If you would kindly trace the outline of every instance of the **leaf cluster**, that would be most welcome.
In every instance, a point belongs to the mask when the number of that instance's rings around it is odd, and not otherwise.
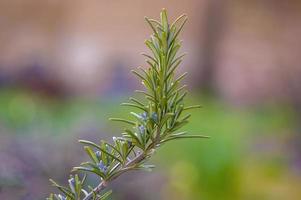
[[[127,171],[134,170],[150,170],[155,166],[146,164],[146,162],[159,146],[169,141],[186,138],[206,138],[206,136],[198,135],[188,135],[186,131],[178,131],[186,124],[191,116],[187,111],[201,106],[186,106],[184,103],[185,96],[187,95],[186,86],[180,83],[188,73],[184,73],[177,77],[175,73],[182,61],[185,54],[177,55],[181,46],[181,42],[178,37],[187,20],[186,15],[182,15],[175,20],[172,24],[169,24],[166,11],[164,8],[160,15],[160,21],[152,19],[144,18],[153,32],[149,39],[144,41],[151,54],[142,53],[146,58],[146,67],[140,67],[136,70],[132,70],[133,74],[136,75],[143,85],[145,89],[135,91],[143,96],[139,99],[130,97],[129,101],[120,105],[132,107],[131,118],[127,119],[117,118],[112,118],[109,120],[125,123],[126,127],[119,137],[113,137],[112,144],[103,140],[97,143],[85,140],[79,140],[90,159],[79,166],[73,168],[73,172],[85,174],[81,180],[77,174],[69,178],[69,187],[64,187],[51,180],[54,186],[58,188],[62,194],[51,194],[48,200],[89,200],[87,199],[100,200],[105,199],[111,192],[102,193],[108,183]],[[99,185],[93,187],[85,184],[86,174],[95,173],[99,178]]]

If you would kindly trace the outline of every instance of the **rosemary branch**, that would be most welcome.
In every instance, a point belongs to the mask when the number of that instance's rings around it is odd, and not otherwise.
[[[79,167],[74,167],[72,171],[79,172],[84,175],[81,180],[78,174],[70,175],[69,183],[69,187],[62,186],[51,180],[54,186],[58,188],[62,194],[51,194],[48,200],[104,200],[110,195],[111,191],[107,192],[103,192],[109,183],[128,171],[144,169],[150,170],[153,166],[144,164],[157,148],[169,141],[187,138],[207,138],[207,136],[199,135],[187,135],[187,132],[176,132],[189,122],[190,114],[182,115],[189,110],[201,107],[197,105],[189,106],[184,106],[184,99],[186,95],[185,86],[180,84],[187,72],[175,79],[175,72],[182,61],[184,55],[176,56],[181,45],[178,36],[187,20],[186,15],[181,15],[170,25],[167,18],[167,13],[164,8],[160,15],[160,21],[152,19],[144,18],[154,32],[149,39],[144,42],[153,55],[143,54],[147,59],[148,69],[138,68],[139,71],[132,71],[142,82],[147,91],[136,91],[144,95],[144,102],[135,98],[130,98],[131,102],[121,104],[139,110],[143,113],[130,112],[136,120],[132,120],[117,118],[111,118],[111,120],[121,122],[131,126],[130,130],[127,127],[121,137],[113,137],[113,144],[101,140],[99,144],[85,140],[78,141],[85,145],[84,148],[91,161],[82,163]],[[86,175],[92,173],[100,177],[100,183],[95,187],[85,185]]]

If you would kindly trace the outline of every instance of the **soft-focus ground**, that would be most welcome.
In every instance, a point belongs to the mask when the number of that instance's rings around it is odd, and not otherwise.
[[[171,199],[183,200],[192,199],[288,199],[297,200],[301,195],[301,168],[298,151],[295,140],[295,133],[294,111],[288,106],[282,105],[254,107],[250,108],[235,108],[208,97],[193,96],[188,102],[202,104],[203,108],[193,112],[193,117],[190,124],[185,128],[192,132],[208,135],[212,138],[196,141],[186,140],[173,142],[164,146],[159,150],[152,161],[158,165],[153,173],[133,173],[124,176],[113,184],[114,194],[113,199],[160,199],[164,200]],[[107,118],[111,116],[128,116],[128,109],[118,106],[127,96],[121,96],[110,99],[96,99],[92,100],[72,99],[44,101],[42,97],[18,90],[1,91],[0,104],[1,118],[0,153],[0,199],[22,199],[27,200],[43,199],[49,191],[53,191],[48,181],[50,177],[62,182],[66,181],[67,175],[72,166],[77,165],[86,158],[81,147],[76,140],[82,138],[93,140],[104,139],[110,139],[111,135],[118,135],[121,130],[121,126],[108,122]]]

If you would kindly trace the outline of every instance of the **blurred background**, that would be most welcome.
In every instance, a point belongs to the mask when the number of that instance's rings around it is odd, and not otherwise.
[[[185,12],[189,17],[189,22],[181,36],[183,40],[183,52],[189,52],[179,72],[188,71],[189,75],[185,82],[189,85],[190,95],[187,102],[204,105],[202,109],[194,111],[191,123],[186,128],[192,133],[199,133],[211,136],[209,140],[193,141],[189,140],[173,142],[162,147],[152,161],[158,166],[153,173],[135,172],[123,176],[113,183],[113,200],[170,200],[254,200],[297,200],[301,198],[301,2],[297,0],[188,0],[184,1],[176,0],[129,1],[79,0],[0,0],[0,198],[4,200],[32,200],[45,199],[49,192],[55,191],[47,180],[51,177],[61,183],[66,183],[70,169],[86,159],[81,145],[77,144],[77,139],[109,139],[122,131],[121,126],[108,122],[107,118],[127,116],[130,110],[117,106],[131,95],[133,90],[141,87],[139,82],[129,71],[140,65],[145,67],[144,58],[138,54],[147,50],[143,42],[152,33],[142,18],[146,16],[157,18],[162,8],[167,8],[171,20]]]

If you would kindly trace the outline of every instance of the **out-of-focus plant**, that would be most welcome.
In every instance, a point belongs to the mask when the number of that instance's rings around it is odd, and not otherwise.
[[[187,72],[175,78],[175,72],[182,61],[183,55],[177,56],[177,53],[181,46],[178,36],[187,20],[186,15],[182,15],[175,20],[172,24],[168,24],[167,13],[164,8],[160,15],[160,21],[152,19],[144,18],[154,32],[149,39],[144,42],[150,50],[153,56],[143,53],[149,67],[146,69],[138,68],[138,71],[132,71],[142,82],[146,90],[144,91],[137,90],[136,93],[140,93],[145,97],[142,101],[135,98],[129,98],[130,102],[121,104],[132,107],[140,112],[131,112],[135,120],[124,119],[120,118],[111,118],[110,120],[122,122],[130,126],[124,130],[120,137],[113,137],[113,144],[102,140],[98,143],[85,140],[79,140],[84,146],[86,152],[90,158],[90,161],[82,163],[79,167],[74,167],[72,171],[83,173],[82,178],[77,174],[71,175],[69,181],[69,187],[62,186],[51,180],[54,186],[60,190],[61,194],[51,194],[48,200],[99,200],[106,199],[112,191],[104,192],[109,183],[124,173],[131,170],[150,170],[155,166],[146,164],[146,163],[158,147],[169,141],[187,138],[207,138],[206,136],[200,135],[188,135],[187,132],[179,131],[183,126],[187,124],[191,115],[187,113],[190,109],[199,108],[199,105],[193,106],[184,106],[184,99],[187,93],[185,90],[186,85],[181,85],[181,80],[185,77]],[[85,183],[87,173],[91,173],[96,174],[99,178],[99,184],[95,186],[91,186]]]

